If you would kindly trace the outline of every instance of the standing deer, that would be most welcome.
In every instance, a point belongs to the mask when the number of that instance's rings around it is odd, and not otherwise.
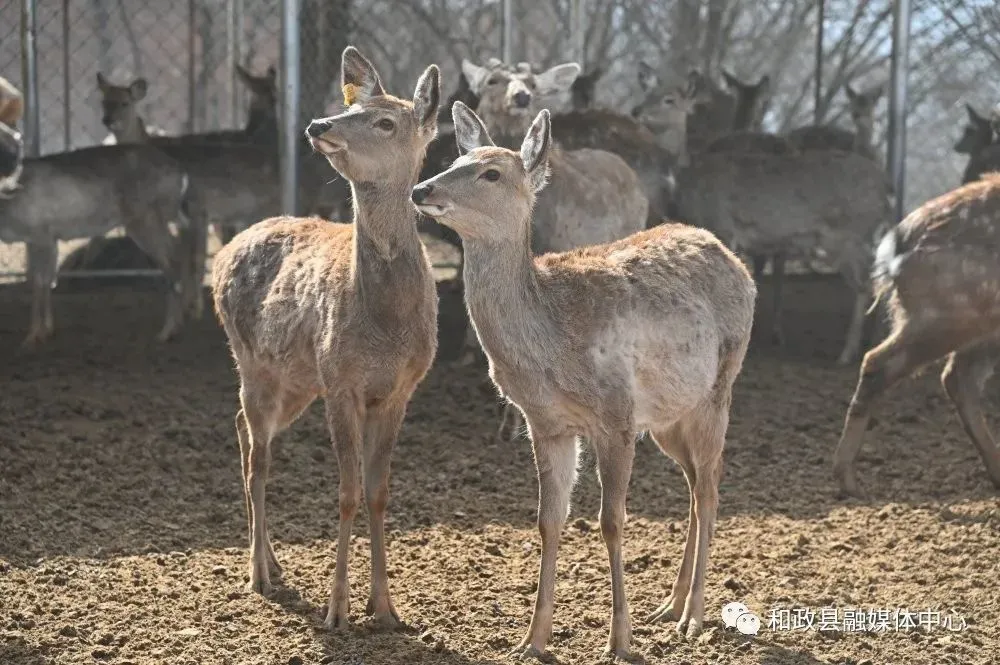
[[[18,191],[8,198],[0,198],[0,241],[27,243],[28,281],[32,289],[31,323],[23,347],[33,346],[49,338],[54,330],[51,297],[57,274],[57,241],[102,235],[117,227],[123,227],[140,248],[153,259],[166,276],[169,284],[166,320],[156,339],[164,341],[174,336],[181,326],[187,309],[197,313],[201,285],[194,283],[195,266],[191,266],[190,231],[205,222],[197,217],[199,208],[191,204],[188,177],[179,164],[154,148],[137,144],[94,147],[25,160]],[[168,223],[178,219],[182,230],[178,239],[171,235]]]
[[[607,242],[624,237],[645,227],[650,203],[643,191],[638,174],[620,157],[610,152],[592,149],[566,150],[554,145],[549,158],[552,174],[550,184],[537,198],[532,237],[533,251],[540,254]],[[479,113],[501,145],[516,144],[539,108],[541,98],[555,96],[567,91],[580,73],[580,66],[574,62],[558,65],[536,75],[526,63],[511,67],[494,60],[485,68],[465,60],[462,69],[473,91],[480,98]],[[509,432],[513,435],[520,429],[519,413],[507,408],[501,420],[500,436],[513,419]],[[467,348],[474,348],[475,340],[470,327],[466,342]]]
[[[525,412],[539,478],[538,526],[543,544],[535,603],[529,631],[514,653],[542,659],[552,633],[557,548],[567,516],[577,469],[579,437],[593,444],[602,491],[600,522],[611,568],[612,616],[606,654],[633,659],[622,550],[626,498],[637,432],[651,431],[659,447],[682,466],[691,492],[689,529],[682,562],[670,597],[649,620],[679,619],[678,630],[693,637],[703,624],[705,575],[718,502],[718,487],[733,387],[749,344],[756,290],[743,264],[708,231],[670,223],[610,243],[533,257],[531,217],[536,195],[546,184],[551,146],[549,111],[542,110],[529,128],[519,152],[496,147],[481,119],[459,102],[452,111],[461,156],[449,170],[413,188],[412,198],[419,210],[458,232],[468,253],[464,265],[467,309],[489,361],[489,374],[503,395]]]
[[[968,435],[979,452],[993,485],[1000,489],[1000,452],[983,416],[982,391],[1000,356],[1000,174],[990,174],[924,204],[886,234],[878,246],[873,271],[877,299],[887,301],[891,317],[891,333],[883,342],[866,353],[861,364],[858,383],[847,412],[844,428],[835,453],[834,472],[841,494],[863,497],[855,472],[855,462],[872,413],[888,389],[911,374],[945,356],[948,360],[940,379]]]
[[[318,218],[277,217],[260,222],[240,233],[216,255],[212,277],[215,308],[227,334],[241,380],[240,409],[235,420],[241,451],[251,551],[249,589],[266,595],[281,570],[270,543],[265,512],[265,490],[270,464],[270,442],[320,396],[325,401],[328,426],[340,468],[340,519],[335,578],[325,623],[328,628],[346,627],[349,613],[348,561],[351,532],[363,488],[370,518],[372,585],[366,612],[391,627],[400,622],[389,596],[384,531],[391,454],[412,393],[430,368],[437,346],[437,295],[430,264],[415,228],[416,213],[409,198],[428,144],[434,138],[440,90],[438,67],[430,65],[418,81],[412,103],[385,93],[375,68],[351,45],[342,54],[342,80],[347,112],[311,122],[306,132],[313,146],[351,183],[355,211],[353,224],[334,224]]]
[[[873,246],[880,231],[890,226],[891,210],[886,192],[886,176],[877,164],[855,153],[827,150],[778,155],[766,152],[705,153],[692,155],[690,166],[678,173],[678,208],[681,219],[710,229],[732,248],[753,256],[807,255],[820,248],[830,258],[856,295],[845,343],[837,363],[850,363],[860,352],[865,314],[870,297],[868,285]],[[669,136],[684,137],[686,118],[703,94],[700,76],[691,76],[686,87],[668,92],[657,106],[663,110],[658,121],[669,127]],[[773,305],[773,335],[781,340],[781,291],[775,288]]]

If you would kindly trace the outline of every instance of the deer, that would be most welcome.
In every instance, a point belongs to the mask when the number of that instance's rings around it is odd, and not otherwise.
[[[834,457],[834,472],[839,495],[863,498],[865,494],[858,481],[855,466],[865,431],[875,410],[891,387],[939,359],[947,358],[941,377],[942,386],[958,413],[966,433],[978,451],[993,485],[1000,489],[1000,451],[983,417],[982,392],[1000,357],[1000,275],[997,261],[1000,243],[1000,174],[990,173],[920,206],[886,234],[877,247],[873,270],[874,297],[887,303],[891,328],[888,337],[865,354]]]
[[[363,489],[370,519],[372,586],[366,611],[378,624],[393,628],[401,623],[389,596],[384,525],[388,500],[390,459],[411,396],[431,366],[437,347],[437,294],[430,263],[416,230],[416,213],[409,199],[427,146],[435,136],[441,79],[437,65],[429,65],[417,83],[411,102],[386,93],[375,67],[352,45],[342,54],[342,80],[346,112],[312,121],[305,132],[312,145],[350,183],[354,208],[353,223],[334,223],[318,218],[275,217],[263,220],[236,235],[215,257],[212,278],[214,308],[229,340],[241,382],[236,428],[240,446],[250,541],[249,591],[268,595],[281,570],[269,538],[264,506],[272,438],[292,424],[318,396],[325,402],[327,423],[338,460],[340,517],[335,576],[324,626],[330,629],[346,628],[349,618],[348,560],[352,528]]]
[[[880,84],[858,91],[849,83],[843,88],[848,99],[850,116],[855,126],[854,132],[831,125],[808,125],[791,130],[785,136],[796,149],[801,151],[814,150],[833,150],[852,151],[878,162],[878,157],[874,139],[874,125],[875,111],[880,100],[884,93],[884,85]]]
[[[994,108],[989,118],[980,116],[971,105],[966,104],[966,108],[969,118],[969,122],[964,129],[963,134],[953,148],[957,153],[970,155],[962,177],[962,184],[980,179],[984,173],[1000,171],[1000,121],[1000,105]]]
[[[648,215],[649,202],[643,191],[638,174],[620,157],[610,152],[590,149],[566,150],[554,145],[550,158],[552,173],[551,183],[538,197],[534,218],[533,249],[538,253],[558,251],[605,242],[626,236],[645,227]],[[535,75],[527,62],[512,67],[495,60],[483,67],[464,59],[462,68],[474,93],[480,98],[478,112],[501,143],[519,140],[543,98],[556,96],[569,90],[580,71],[578,63],[563,63]],[[470,327],[466,348],[476,348]],[[505,417],[501,423],[501,432],[505,427]]]
[[[538,193],[546,186],[553,146],[548,109],[539,111],[517,151],[496,146],[484,122],[460,101],[452,108],[460,156],[449,170],[415,186],[411,198],[419,210],[460,234],[467,256],[464,263],[467,310],[489,362],[489,375],[501,394],[522,412],[527,421],[539,479],[538,527],[543,544],[531,627],[513,654],[543,660],[552,631],[557,550],[577,473],[579,440],[586,439],[594,448],[602,491],[600,522],[611,570],[612,614],[606,654],[634,660],[622,554],[626,497],[637,433],[650,430],[662,451],[682,465],[691,493],[689,529],[682,562],[670,598],[649,616],[652,621],[679,620],[678,631],[693,637],[703,626],[705,576],[718,502],[718,487],[733,388],[750,340],[756,288],[744,265],[711,232],[679,224],[664,224],[608,243],[538,256],[533,251],[531,217]]]
[[[156,337],[161,343],[173,338],[181,328],[188,311],[196,317],[200,312],[200,282],[195,279],[196,267],[191,264],[193,238],[197,235],[190,230],[202,224],[187,175],[175,161],[154,148],[138,145],[98,146],[24,160],[18,191],[0,200],[0,242],[26,242],[27,248],[28,282],[32,291],[31,319],[28,333],[21,344],[23,348],[37,347],[54,333],[51,295],[57,276],[57,241],[103,235],[117,227],[124,227],[127,233],[164,273],[169,284],[165,322]],[[182,229],[176,238],[170,233],[169,220],[178,220]]]
[[[198,217],[226,228],[242,225],[245,220],[256,217],[278,215],[281,204],[280,177],[276,150],[247,140],[231,142],[214,142],[210,140],[185,141],[169,140],[154,142],[146,132],[144,119],[139,115],[138,105],[147,95],[147,81],[141,77],[124,86],[112,84],[98,71],[97,79],[103,113],[102,122],[122,144],[146,144],[159,150],[178,162],[190,176],[193,186],[197,188],[200,204],[205,208]],[[191,264],[200,267],[198,280],[199,285],[204,272],[208,228],[200,228],[194,245],[196,254]]]
[[[23,96],[19,89],[4,77],[0,77],[0,122],[12,129],[16,129],[24,113],[24,103]]]
[[[19,186],[19,179],[22,168],[23,156],[23,141],[19,132],[0,121],[0,198],[9,198],[11,192],[15,191]]]
[[[850,323],[837,363],[844,366],[859,356],[869,295],[869,275],[874,247],[882,233],[891,226],[892,211],[887,192],[887,178],[878,164],[856,153],[831,150],[778,155],[765,152],[702,153],[692,155],[690,165],[679,172],[677,205],[680,220],[710,229],[732,249],[745,252],[751,256],[804,255],[820,250],[826,253],[855,294]],[[669,90],[657,107],[664,110],[658,120],[668,127],[670,137],[684,137],[686,120],[704,94],[699,75],[691,75],[686,85]],[[773,297],[773,338],[782,340],[781,289],[776,281]]]

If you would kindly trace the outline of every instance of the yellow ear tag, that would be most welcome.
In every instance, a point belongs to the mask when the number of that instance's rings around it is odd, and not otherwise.
[[[359,89],[359,86],[352,84],[344,84],[342,87],[344,102],[347,107],[353,105],[356,101]]]

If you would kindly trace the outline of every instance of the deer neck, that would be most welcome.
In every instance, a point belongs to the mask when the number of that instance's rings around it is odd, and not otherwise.
[[[355,276],[362,278],[369,271],[378,271],[383,266],[390,265],[395,259],[423,253],[416,226],[417,213],[410,200],[410,193],[417,180],[415,175],[410,181],[405,183],[381,182],[373,183],[351,182],[351,186],[354,209],[354,239],[352,259]]]
[[[874,147],[873,130],[871,126],[864,124],[857,124],[855,134],[855,148],[865,154],[874,153]]]
[[[540,352],[558,336],[552,333],[555,325],[540,288],[538,272],[531,253],[530,224],[526,236],[519,242],[500,242],[463,238],[463,274],[466,304],[481,341],[492,361],[508,367],[537,365],[542,363]]]
[[[150,138],[144,121],[142,117],[134,114],[121,130],[114,132],[117,142],[121,144],[138,143],[148,143]]]
[[[277,138],[277,121],[273,114],[264,109],[256,108],[251,108],[249,114],[245,131],[247,135],[265,139]]]

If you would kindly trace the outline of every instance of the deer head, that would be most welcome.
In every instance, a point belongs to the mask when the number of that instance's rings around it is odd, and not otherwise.
[[[331,117],[313,120],[305,132],[315,150],[325,156],[333,168],[355,184],[385,181],[412,183],[420,169],[427,146],[437,133],[437,112],[440,96],[440,74],[437,65],[430,65],[417,82],[412,101],[397,98],[385,92],[378,74],[370,62],[353,46],[347,46],[342,55],[342,82],[346,111]]]
[[[126,86],[113,85],[100,71],[96,75],[98,88],[101,94],[102,122],[106,128],[112,132],[119,142],[137,141],[146,136],[146,129],[143,121],[138,112],[137,105],[147,95],[147,81],[143,78],[137,78]]]
[[[548,155],[551,144],[550,115],[547,109],[540,111],[530,126],[518,152],[496,146],[482,120],[470,109],[459,101],[452,107],[456,139],[460,156],[448,170],[416,186],[410,197],[420,212],[453,229],[464,239],[495,240],[518,242],[530,236],[531,211],[536,195],[545,186],[548,176]]]
[[[462,70],[469,82],[472,92],[479,97],[478,112],[482,119],[501,140],[522,135],[537,112],[542,98],[568,92],[580,73],[580,66],[573,62],[557,65],[543,72],[534,74],[529,63],[520,63],[514,68],[495,59],[491,59],[484,68],[467,60],[462,62]]]

